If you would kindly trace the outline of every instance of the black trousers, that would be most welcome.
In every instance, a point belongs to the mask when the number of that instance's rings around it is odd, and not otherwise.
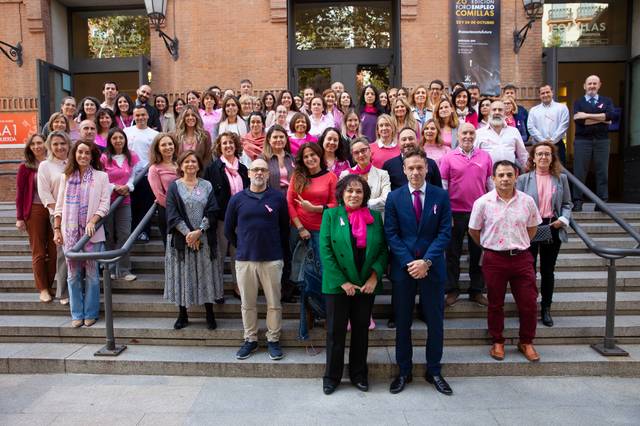
[[[460,264],[460,259],[465,235],[467,235],[469,251],[469,267],[470,281],[469,294],[483,293],[484,285],[481,268],[479,264],[482,250],[473,240],[468,233],[468,229],[470,213],[460,212],[452,212],[453,219],[452,236],[448,247],[446,253],[448,279],[445,290],[446,294],[454,291],[459,292]]]
[[[146,178],[142,178],[135,187],[134,191],[131,195],[132,221],[132,231],[137,227],[153,204],[155,199],[155,197]],[[143,231],[147,233],[150,237],[150,229],[151,225],[149,222]]]
[[[540,264],[541,284],[540,288],[541,296],[541,306],[546,307],[550,307],[552,302],[552,298],[554,290],[554,272],[557,259],[560,249],[562,243],[559,238],[559,233],[557,229],[551,228],[553,239],[551,243],[532,242],[529,249],[533,257],[534,267],[535,272],[537,269],[537,256],[540,255]],[[555,219],[543,219],[543,224],[547,224],[551,221],[557,220]]]
[[[158,219],[158,224],[161,235],[162,240],[165,247],[166,249],[167,231],[167,227],[166,208],[161,206],[159,203],[157,207]]]
[[[343,375],[345,344],[348,320],[351,322],[351,341],[349,355],[349,375],[352,382],[364,381],[368,380],[367,356],[368,348],[368,327],[374,301],[376,295],[357,292],[353,297],[345,294],[325,294],[327,318],[326,323],[327,330],[326,345],[326,366],[323,380],[325,384],[338,384],[341,380]]]

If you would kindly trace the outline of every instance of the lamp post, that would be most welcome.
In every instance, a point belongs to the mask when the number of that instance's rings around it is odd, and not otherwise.
[[[177,38],[171,38],[170,36],[160,29],[161,25],[165,22],[166,16],[167,0],[145,0],[145,5],[148,17],[151,23],[155,28],[156,32],[158,32],[159,37],[161,37],[167,49],[175,62],[179,58],[178,48],[179,44]]]
[[[514,30],[513,36],[514,38],[514,53],[518,54],[526,39],[528,31],[536,20],[542,17],[543,11],[544,0],[523,0],[523,5],[526,13],[529,20],[526,25],[519,30]]]
[[[20,42],[14,46],[3,41],[0,41],[0,51],[10,60],[16,63],[20,68],[23,64],[23,49]],[[5,47],[8,49],[6,51]]]

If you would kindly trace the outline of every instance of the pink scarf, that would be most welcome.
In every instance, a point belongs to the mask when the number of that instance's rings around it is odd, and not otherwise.
[[[242,191],[243,187],[242,179],[238,172],[239,162],[237,158],[235,158],[233,163],[228,162],[224,157],[219,157],[225,166],[225,172],[227,176],[229,183],[230,187],[231,195],[234,195],[239,192]]]
[[[373,223],[374,219],[370,211],[367,207],[361,207],[354,209],[345,206],[348,215],[348,219],[351,226],[351,231],[356,240],[356,248],[366,248],[367,225]]]
[[[359,165],[357,165],[349,170],[351,174],[362,175],[368,174],[371,169],[372,165],[370,162],[369,164],[365,169],[361,169]]]
[[[91,188],[93,181],[93,169],[89,166],[81,177],[79,171],[75,171],[67,180],[62,213],[62,218],[65,222],[65,229],[63,246],[65,252],[71,249],[80,239],[84,235],[89,213],[88,210]],[[94,275],[97,262],[93,261],[77,261],[67,260],[68,270],[69,275],[73,276],[79,269],[84,266],[87,274]],[[84,246],[84,252],[91,252],[93,244],[89,242]]]
[[[377,109],[372,105],[366,104],[364,108],[364,112],[368,113],[375,114],[377,113]]]

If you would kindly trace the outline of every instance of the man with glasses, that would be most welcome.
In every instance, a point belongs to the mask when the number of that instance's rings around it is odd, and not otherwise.
[[[444,88],[444,83],[440,80],[437,79],[430,82],[429,86],[428,101],[428,110],[432,111],[435,106],[440,100],[442,96]]]
[[[250,186],[231,197],[227,208],[224,230],[225,236],[236,248],[236,274],[241,297],[241,309],[245,341],[236,354],[236,358],[241,360],[249,357],[258,349],[257,305],[258,289],[261,284],[266,299],[267,307],[266,321],[269,358],[278,360],[284,357],[279,343],[282,319],[281,294],[281,278],[285,261],[289,252],[289,218],[286,200],[280,191],[267,186],[269,174],[268,165],[264,159],[256,159],[251,164],[249,170]]]

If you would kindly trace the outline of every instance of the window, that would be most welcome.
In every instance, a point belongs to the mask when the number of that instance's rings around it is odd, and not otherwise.
[[[294,14],[295,30],[295,45],[297,50],[336,49],[362,48],[373,49],[386,49],[391,48],[392,18],[391,11],[391,1],[374,1],[361,4],[331,5],[316,3],[302,3],[296,5]]]
[[[628,10],[626,1],[617,1],[609,3],[561,3],[545,4],[543,9],[542,28],[543,43],[545,47],[582,47],[589,46],[626,45],[627,16]]]
[[[144,55],[150,55],[150,29],[148,19],[143,11],[118,11],[116,15],[114,12],[77,12],[72,15],[73,41],[73,57],[78,58],[93,59],[120,58]]]

